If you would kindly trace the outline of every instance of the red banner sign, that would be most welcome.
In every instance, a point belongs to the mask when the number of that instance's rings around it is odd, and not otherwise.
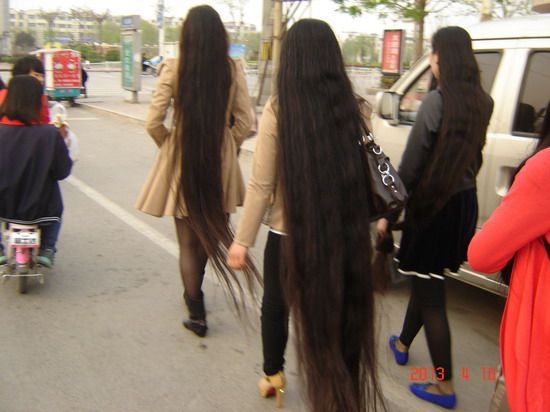
[[[60,50],[53,55],[53,72],[54,84],[56,88],[61,88],[65,87],[70,88],[81,88],[81,82],[80,54],[70,50]]]
[[[382,67],[382,73],[400,74],[402,69],[402,64],[401,60],[403,43],[403,30],[385,30],[383,40]]]

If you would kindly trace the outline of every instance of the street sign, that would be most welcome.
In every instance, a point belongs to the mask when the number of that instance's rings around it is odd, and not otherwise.
[[[245,59],[246,53],[246,45],[244,44],[233,43],[231,44],[230,45],[229,54],[231,58],[236,59]]]
[[[123,16],[121,20],[121,27],[123,30],[126,29],[132,29],[136,30],[140,28],[140,16],[138,15],[132,15],[130,16]]]
[[[121,52],[122,74],[122,87],[126,90],[134,92],[141,90],[141,32],[139,29],[140,21],[140,17],[136,15],[134,16],[124,16],[121,20]]]
[[[158,2],[157,9],[157,17],[156,21],[157,23],[157,27],[160,29],[164,28],[164,13],[165,9],[164,6],[164,2],[163,0],[159,0]]]
[[[404,30],[384,30],[383,44],[382,61],[381,69],[383,74],[401,74],[403,70],[403,58],[402,60],[404,45]]]

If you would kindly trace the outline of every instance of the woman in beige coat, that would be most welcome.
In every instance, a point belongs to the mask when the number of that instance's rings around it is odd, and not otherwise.
[[[237,276],[225,263],[225,252],[232,239],[228,218],[244,200],[244,185],[237,157],[239,147],[248,134],[252,123],[250,102],[243,70],[228,57],[228,40],[226,31],[217,12],[209,6],[197,6],[189,11],[181,32],[179,60],[169,59],[161,66],[159,79],[145,126],[159,148],[158,156],[141,192],[136,205],[139,210],[155,216],[174,216],[180,251],[180,269],[184,290],[184,299],[189,311],[189,319],[182,322],[185,327],[201,337],[205,336],[207,329],[202,283],[207,259],[211,259],[214,269],[235,300],[234,291],[243,292]],[[171,131],[164,124],[172,100],[175,105]],[[252,285],[256,270],[246,271],[248,285]]]

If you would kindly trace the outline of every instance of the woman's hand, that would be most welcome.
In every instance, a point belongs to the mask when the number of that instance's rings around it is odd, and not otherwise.
[[[381,238],[385,235],[388,229],[389,223],[388,219],[382,218],[378,220],[376,225],[378,237]]]
[[[235,243],[234,241],[229,249],[227,259],[227,263],[231,268],[239,270],[245,267],[248,253],[248,247]]]
[[[59,132],[64,139],[67,139],[68,133],[68,129],[66,125],[61,125],[58,129]]]

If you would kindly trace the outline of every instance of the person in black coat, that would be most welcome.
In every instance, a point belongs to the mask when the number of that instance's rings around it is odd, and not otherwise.
[[[42,232],[41,247],[38,258],[39,263],[51,268],[56,250],[56,244],[60,229],[63,206],[61,193],[58,181],[64,179],[70,174],[72,163],[65,143],[57,128],[53,125],[39,124],[41,106],[42,86],[36,78],[26,75],[12,77],[9,83],[7,96],[0,108],[0,188],[0,220],[13,223],[26,224],[39,224]]]
[[[82,82],[81,89],[82,93],[87,99],[87,86],[86,86],[88,79],[88,74],[86,70],[85,70],[83,66],[81,66],[81,84]]]

